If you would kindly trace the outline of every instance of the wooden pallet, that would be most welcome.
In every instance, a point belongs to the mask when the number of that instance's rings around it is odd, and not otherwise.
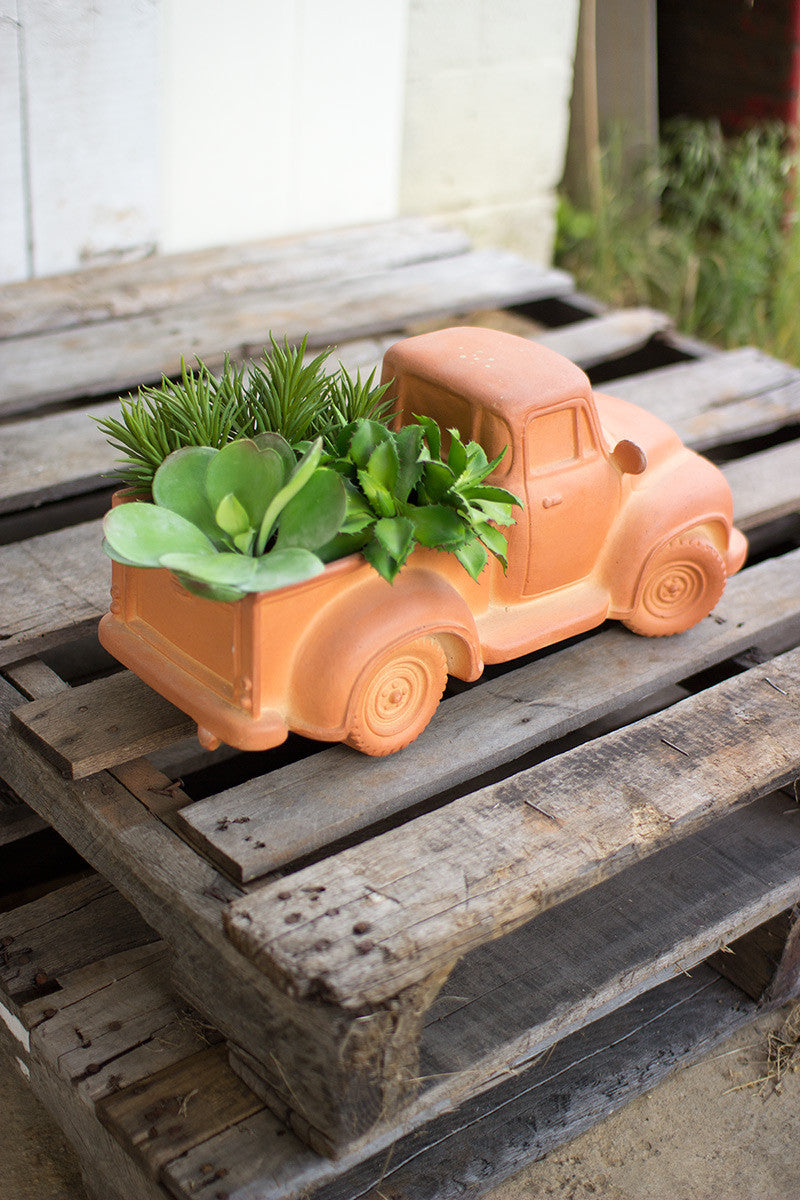
[[[508,256],[473,255],[458,238],[408,221],[389,228],[254,249],[238,271],[231,259],[155,264],[39,289],[10,317],[14,288],[0,296],[10,352],[6,411],[38,413],[0,426],[0,452],[11,464],[0,490],[8,545],[0,547],[0,705],[5,783],[96,870],[7,906],[30,951],[4,972],[4,1002],[34,1084],[77,1143],[94,1190],[104,1196],[331,1196],[427,1196],[484,1188],[652,1082],[767,1004],[789,999],[800,986],[800,935],[792,913],[800,894],[800,815],[791,786],[800,774],[800,441],[791,439],[800,414],[800,372],[750,350],[716,354],[677,338],[657,313],[602,313],[557,273],[540,272]],[[104,506],[108,450],[86,437],[86,413],[109,411],[84,399],[175,367],[164,323],[186,338],[190,316],[206,358],[256,339],[245,309],[291,335],[309,328],[317,345],[339,321],[356,336],[341,357],[364,365],[414,321],[513,303],[515,319],[587,367],[605,388],[666,416],[687,442],[719,455],[734,492],[737,522],[751,534],[755,562],[732,580],[713,615],[680,639],[641,640],[614,625],[451,689],[428,732],[399,755],[380,761],[298,740],[265,755],[206,754],[191,744],[187,720],[126,672],[110,670],[90,635],[106,603],[108,575],[95,520],[71,525],[85,505]],[[160,1071],[147,1021],[181,1022],[174,992],[203,1016],[204,1047],[183,1033]],[[114,987],[137,1014],[130,1029],[107,1029],[95,998]],[[89,1025],[101,1031],[102,1056],[72,1040]],[[97,938],[64,932],[77,911]],[[17,807],[7,827],[24,831],[31,811]],[[113,370],[99,351],[123,344]],[[47,363],[63,360],[61,387]],[[69,957],[77,940],[89,958]],[[202,280],[214,271],[211,300]]]
[[[584,1129],[752,1019],[759,1007],[747,993],[721,976],[718,959],[680,970],[696,956],[677,941],[669,950],[678,960],[663,967],[663,980],[597,1020],[568,1034],[527,1065],[509,1062],[495,1086],[363,1159],[356,1154],[334,1163],[311,1152],[232,1071],[218,1034],[194,1010],[176,1001],[170,984],[170,951],[113,888],[86,866],[77,879],[67,846],[48,831],[52,847],[51,869],[34,900],[7,893],[0,898],[0,1042],[78,1149],[88,1189],[99,1200],[185,1197],[256,1196],[281,1200],[301,1192],[336,1200],[359,1196],[444,1197],[485,1188]],[[719,823],[714,836],[689,841],[695,857],[727,864],[733,856],[770,860],[776,849],[783,880],[798,872],[800,849],[786,853],[786,797],[779,793]],[[639,868],[624,873],[625,889],[601,887],[586,917],[619,959],[622,940],[633,962],[631,924],[623,905],[651,901],[653,872]],[[789,914],[781,914],[736,943],[719,959],[749,964],[741,980],[751,993],[762,988],[787,933]],[[497,963],[474,963],[471,978],[463,968],[454,986],[481,989],[486,1013],[501,987],[526,985],[519,961],[538,952],[530,936],[506,944],[505,981],[485,978]],[[0,808],[0,834],[18,860],[41,872],[37,833],[24,833],[24,805]],[[686,871],[685,856],[660,856],[659,874]],[[709,896],[698,921],[725,907]],[[542,993],[532,1003],[542,1012],[553,1000]],[[538,950],[553,952],[542,928]]]

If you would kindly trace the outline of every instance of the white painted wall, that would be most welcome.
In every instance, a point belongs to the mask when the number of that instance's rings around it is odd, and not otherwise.
[[[556,187],[562,175],[566,147],[579,0],[410,0],[407,77],[400,203],[403,212],[443,214],[468,230],[477,244],[500,244],[516,248],[540,263],[551,259]]]
[[[578,0],[0,0],[0,282],[161,250],[172,251],[390,218],[399,213],[439,213],[468,229],[476,241],[515,246],[543,262],[550,256],[555,184],[562,173]]]
[[[407,0],[165,0],[161,247],[172,250],[388,218],[397,213]]]
[[[27,185],[25,176],[21,82],[19,65],[20,53],[20,33],[16,0],[0,0],[0,281],[14,281],[24,279],[31,273],[30,268],[26,219],[26,197]]]
[[[157,99],[158,64],[156,54],[157,0],[17,0],[22,52],[20,61],[26,106],[21,130],[26,146],[29,189],[27,198],[32,272],[39,276],[146,251],[154,245],[158,234],[156,175]]]

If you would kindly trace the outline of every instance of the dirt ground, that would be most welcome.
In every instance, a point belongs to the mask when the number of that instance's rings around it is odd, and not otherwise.
[[[786,1010],[764,1016],[717,1048],[695,1066],[681,1069],[655,1089],[491,1192],[485,1200],[713,1200],[800,1200],[800,1048],[790,1061],[779,1085],[749,1086],[765,1073],[769,1032],[779,1029],[788,1014]],[[0,1137],[0,1200],[86,1200],[77,1164],[69,1146],[4,1058],[0,1066],[0,1111],[3,1115],[3,1131]]]

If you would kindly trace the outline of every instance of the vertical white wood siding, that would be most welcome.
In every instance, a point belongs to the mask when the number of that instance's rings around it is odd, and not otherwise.
[[[126,253],[140,254],[157,241],[157,0],[17,0],[22,42],[20,66],[27,103],[23,127],[29,174],[28,212],[31,233],[33,274],[41,275],[108,260]]]
[[[0,0],[0,281],[16,281],[26,278],[30,273],[26,211],[27,182],[25,177],[21,77],[19,66],[21,51],[21,39],[16,0]]]
[[[405,59],[406,0],[226,0],[165,0],[162,195],[161,246],[172,250],[386,218],[396,215]]]
[[[159,250],[172,251],[390,218],[400,212],[439,213],[466,227],[477,240],[514,245],[544,261],[550,254],[554,192],[563,164],[578,0],[240,0],[0,0],[0,283]]]
[[[569,123],[569,108],[579,0],[411,0],[401,193],[401,210],[416,213],[440,213],[468,230],[475,242],[510,246],[543,263],[551,258],[556,189],[563,171]]]

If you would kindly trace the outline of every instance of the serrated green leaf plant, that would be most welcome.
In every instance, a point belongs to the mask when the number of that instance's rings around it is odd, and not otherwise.
[[[501,461],[504,452],[490,462],[478,443],[464,443],[456,429],[448,430],[450,442],[446,461],[442,456],[442,437],[438,424],[429,417],[417,416],[415,422],[395,430],[363,417],[342,429],[336,439],[331,466],[345,478],[347,506],[343,527],[331,543],[318,551],[326,561],[359,549],[377,572],[391,583],[417,545],[451,551],[472,577],[477,579],[492,553],[506,569],[506,538],[500,529],[514,524],[512,510],[522,502],[508,490],[484,482]]]

